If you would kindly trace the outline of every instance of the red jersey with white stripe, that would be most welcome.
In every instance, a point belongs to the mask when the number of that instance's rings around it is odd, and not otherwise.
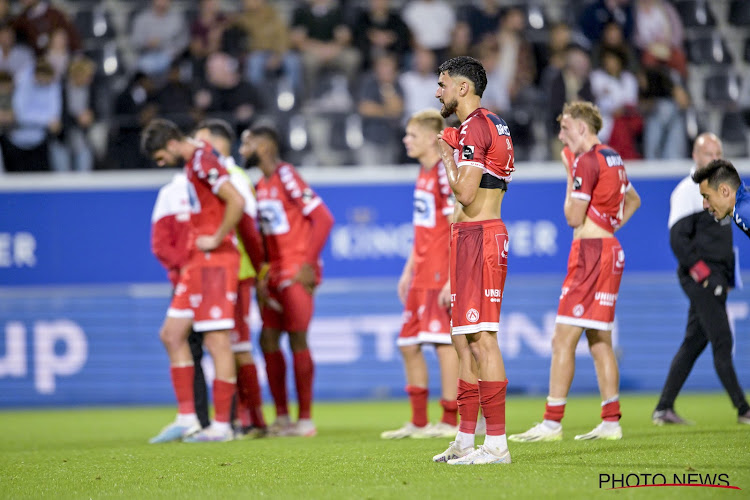
[[[175,175],[172,181],[160,189],[153,209],[152,216],[151,244],[153,253],[168,272],[169,278],[173,286],[177,284],[179,277],[180,269],[185,265],[189,258],[190,210],[187,193],[187,177],[181,173]]]
[[[420,167],[414,194],[414,210],[413,214],[414,236],[414,248],[413,253],[414,273],[411,286],[428,289],[441,288],[449,276],[450,224],[447,219],[454,211],[454,200],[443,163],[440,161],[430,169]]]
[[[229,181],[229,174],[209,145],[201,143],[184,167],[189,182],[187,186],[191,213],[191,235],[190,248],[197,251],[194,247],[195,237],[201,235],[211,235],[215,233],[223,221],[225,210],[225,204],[217,195],[220,186],[225,182]],[[237,252],[234,241],[234,232],[231,231],[213,252],[229,250]]]
[[[308,217],[311,212],[321,205],[322,201],[301,177],[293,166],[287,163],[280,163],[270,178],[262,177],[255,187],[261,228],[265,238],[268,259],[272,268],[282,269],[307,262],[312,231],[312,225]]]
[[[604,144],[597,144],[588,151],[578,156],[573,163],[571,174],[573,178],[573,190],[570,197],[589,201],[586,216],[599,226],[608,231],[613,232],[619,227],[622,221],[625,193],[630,187],[623,161],[619,154],[609,146]]]
[[[458,155],[457,162],[458,167],[468,165],[482,169],[486,173],[510,183],[514,169],[514,158],[513,145],[509,128],[504,120],[484,108],[478,108],[469,115],[459,128],[459,147],[456,151]]]

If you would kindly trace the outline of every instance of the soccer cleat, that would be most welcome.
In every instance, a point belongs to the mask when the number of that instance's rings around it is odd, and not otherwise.
[[[418,433],[424,432],[428,429],[429,425],[424,427],[416,427],[412,422],[407,422],[400,428],[395,430],[385,431],[381,433],[380,437],[383,439],[401,439],[411,437],[415,437],[414,435]]]
[[[302,419],[297,422],[289,427],[285,430],[280,435],[284,436],[305,437],[313,437],[317,434],[317,430],[312,420],[306,419]]]
[[[462,450],[458,446],[457,441],[451,441],[450,445],[447,450],[433,457],[434,462],[442,463],[446,463],[450,460],[461,458],[473,452],[475,448],[471,447]]]
[[[150,439],[148,443],[152,444],[165,443],[180,440],[187,436],[200,431],[201,427],[197,420],[191,424],[181,424],[175,421],[162,429],[158,435]]]
[[[283,415],[281,416],[277,416],[276,420],[268,427],[268,434],[271,436],[285,436],[289,431],[293,425],[290,420],[289,415]]]
[[[687,425],[690,423],[688,422],[677,415],[671,407],[670,409],[654,411],[652,415],[652,421],[654,425],[662,426],[666,424]]]
[[[426,427],[422,428],[410,436],[412,438],[418,439],[431,438],[454,438],[456,435],[459,429],[458,425],[454,426],[443,422],[439,422],[435,424],[428,424]]]
[[[221,442],[232,441],[234,438],[234,431],[230,428],[219,430],[212,426],[209,427],[201,430],[200,431],[184,437],[182,442],[189,443],[214,442]]]
[[[250,425],[252,426],[240,427],[235,428],[234,433],[234,439],[256,439],[265,437],[268,435],[268,431],[267,427],[259,427]]]
[[[508,449],[506,449],[502,455],[497,455],[493,453],[484,445],[480,445],[476,450],[462,457],[450,460],[446,463],[450,465],[467,465],[490,464],[511,464],[511,457]]]
[[[606,440],[618,440],[622,439],[622,429],[619,425],[610,427],[606,425],[606,422],[602,422],[589,433],[575,436],[574,440],[595,440],[599,439]]]
[[[543,423],[538,423],[526,432],[518,434],[509,435],[507,439],[510,441],[519,442],[531,442],[554,441],[561,441],[563,436],[562,426],[553,429]]]
[[[738,416],[737,423],[742,424],[750,425],[750,410],[743,414]]]

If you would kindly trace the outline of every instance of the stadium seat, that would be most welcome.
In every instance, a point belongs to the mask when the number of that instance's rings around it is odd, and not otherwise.
[[[730,106],[736,104],[740,94],[741,84],[741,78],[734,71],[728,70],[715,73],[707,76],[704,82],[704,97],[707,103],[717,106]]]
[[[676,3],[675,6],[685,27],[688,28],[704,28],[713,27],[717,24],[715,17],[709,6],[709,2],[705,0],[687,0]]]
[[[748,155],[748,128],[742,112],[736,111],[729,111],[723,115],[720,128],[720,136],[724,144],[724,153],[726,157],[739,157]]]
[[[733,63],[733,58],[725,41],[717,32],[709,36],[701,36],[687,41],[687,52],[690,63],[695,64],[729,65]]]
[[[750,26],[750,3],[746,0],[733,0],[730,4],[728,18],[729,24],[735,26]]]
[[[104,6],[100,5],[89,9],[85,9],[77,11],[73,19],[73,23],[86,44],[110,40],[115,38],[114,27],[109,14]]]

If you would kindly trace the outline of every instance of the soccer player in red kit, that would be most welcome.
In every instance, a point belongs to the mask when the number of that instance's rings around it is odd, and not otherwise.
[[[442,437],[453,437],[457,431],[456,385],[458,361],[455,350],[451,345],[449,305],[450,301],[449,265],[450,227],[455,204],[437,145],[437,135],[444,127],[444,120],[437,110],[431,109],[415,113],[408,122],[404,139],[407,155],[420,161],[420,168],[414,193],[413,223],[414,227],[414,245],[398,284],[398,296],[405,305],[404,321],[397,343],[403,356],[407,383],[406,388],[412,411],[412,419],[399,429],[383,432],[380,437],[387,439]],[[428,394],[428,372],[421,346],[426,344],[434,344],[441,370],[443,416],[439,423],[429,425],[427,412]]]
[[[321,266],[319,258],[334,222],[333,217],[324,203],[305,182],[291,164],[281,161],[279,157],[279,142],[275,130],[266,126],[257,126],[243,133],[240,153],[246,158],[248,166],[257,165],[264,175],[256,185],[256,193],[268,260],[270,267],[266,276],[259,277],[258,290],[263,325],[259,342],[265,358],[269,385],[276,406],[276,420],[268,430],[275,435],[313,436],[317,433],[311,417],[314,365],[307,342],[307,332],[313,312],[313,293],[321,278]],[[293,357],[294,371],[299,407],[298,421],[293,425],[289,417],[286,385],[286,362],[280,347],[280,339],[283,332],[287,332]]]
[[[141,148],[144,154],[155,161],[159,166],[176,165],[180,159],[184,160],[191,213],[190,221],[191,227],[189,259],[180,272],[180,276],[160,334],[170,359],[172,381],[178,405],[178,418],[152,439],[152,443],[168,442],[181,439],[186,442],[227,441],[233,438],[230,422],[231,401],[235,393],[236,374],[229,334],[234,325],[234,310],[236,299],[239,254],[233,240],[233,231],[243,214],[244,200],[229,181],[229,175],[214,154],[211,146],[187,137],[170,121],[159,119],[150,122],[141,134]],[[214,420],[208,428],[201,430],[195,412],[193,394],[194,365],[187,340],[191,327],[196,331],[204,333],[204,344],[209,351],[215,364],[216,374],[213,388]]]
[[[509,464],[511,460],[505,433],[505,396],[508,382],[497,337],[501,305],[505,283],[509,242],[506,228],[501,218],[501,205],[514,169],[513,144],[507,124],[498,116],[481,107],[481,97],[487,84],[486,69],[476,60],[465,55],[447,60],[440,66],[436,96],[442,104],[441,114],[445,118],[455,113],[461,121],[459,129],[447,128],[440,134],[439,147],[449,183],[457,202],[451,233],[450,256],[451,313],[452,339],[459,358],[459,376],[457,392],[458,409],[461,418],[459,432],[446,451],[434,457],[433,461],[454,464]],[[479,407],[486,419],[486,436],[484,444],[474,450],[474,441]]]
[[[552,345],[549,392],[543,422],[520,434],[510,436],[510,440],[526,442],[562,440],[562,419],[575,368],[575,350],[581,335],[585,331],[596,371],[602,402],[601,423],[589,433],[575,436],[576,440],[621,439],[618,365],[613,351],[611,332],[614,324],[615,306],[625,262],[625,254],[614,233],[623,226],[640,206],[640,197],[628,180],[623,161],[619,154],[610,147],[600,143],[597,135],[602,126],[602,119],[598,108],[590,102],[576,101],[565,105],[559,118],[560,126],[559,138],[565,147],[561,156],[567,172],[567,183],[564,211],[567,222],[573,229],[573,240],[568,262],[568,272],[562,287]]]

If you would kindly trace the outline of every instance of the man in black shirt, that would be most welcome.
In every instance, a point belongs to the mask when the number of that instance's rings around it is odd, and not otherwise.
[[[738,423],[750,424],[750,407],[739,384],[733,364],[732,355],[733,339],[726,311],[727,294],[729,287],[734,286],[735,262],[732,235],[732,222],[730,216],[717,222],[703,207],[703,201],[697,186],[693,181],[692,173],[681,181],[671,195],[669,222],[671,247],[679,263],[678,276],[682,287],[690,301],[685,338],[673,360],[658,403],[651,419],[655,425],[688,423],[674,412],[674,402],[698,357],[710,341],[712,347],[715,370],[738,412]],[[711,133],[703,133],[696,139],[692,154],[695,164],[693,171],[703,168],[713,160],[722,157],[722,145],[720,139]]]

